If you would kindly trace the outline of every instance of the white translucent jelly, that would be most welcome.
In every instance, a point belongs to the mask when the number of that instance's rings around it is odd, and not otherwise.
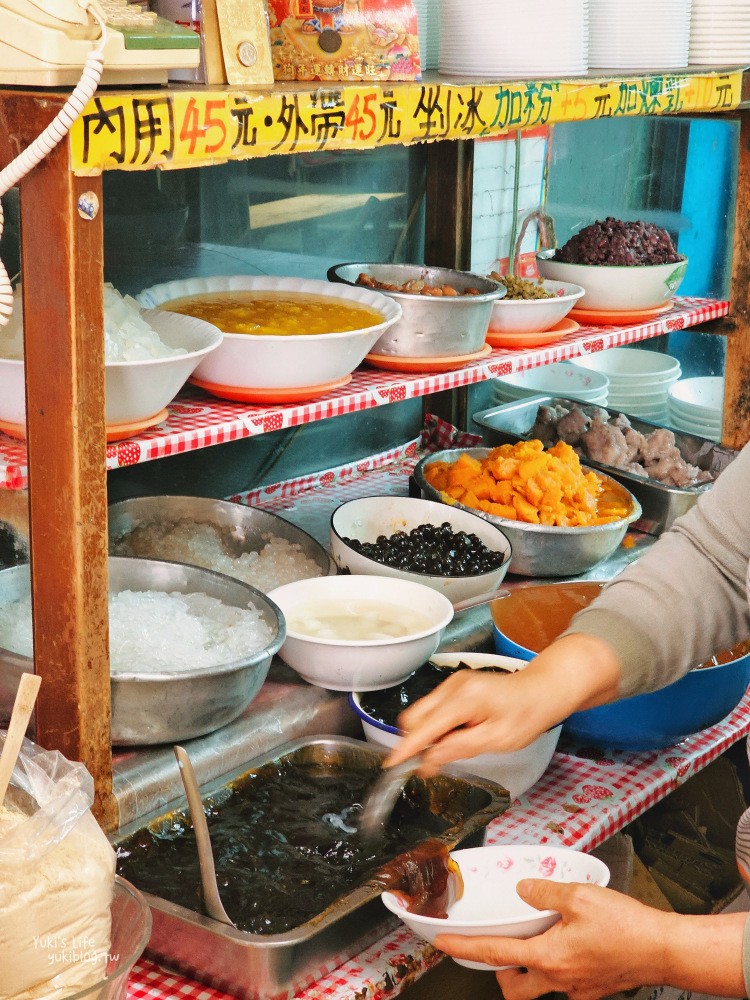
[[[430,629],[433,623],[427,616],[409,608],[382,601],[363,599],[352,599],[347,601],[331,601],[317,600],[302,604],[285,612],[288,631],[313,638],[352,641],[367,641],[400,638],[421,633]]]

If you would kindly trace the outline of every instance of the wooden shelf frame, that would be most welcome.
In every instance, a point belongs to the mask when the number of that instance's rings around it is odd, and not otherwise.
[[[196,157],[152,156],[145,158],[141,144],[124,161],[82,162],[81,128],[108,143],[118,118],[108,112],[129,97],[131,109],[139,109],[148,92],[102,92],[92,106],[99,119],[84,123],[20,184],[23,247],[30,536],[36,670],[44,680],[38,700],[37,741],[85,764],[95,778],[97,816],[107,829],[118,823],[113,796],[109,718],[110,699],[107,630],[106,494],[102,314],[103,250],[100,171],[104,168],[150,169],[156,166],[197,166]],[[381,140],[337,130],[300,132],[306,143],[272,149],[255,144],[242,155],[265,155],[305,148],[367,148],[372,145],[429,141],[427,191],[450,192],[439,207],[427,212],[426,245],[431,265],[465,264],[471,235],[471,143],[463,141],[558,121],[645,113],[735,113],[742,121],[732,289],[733,313],[718,331],[727,335],[724,443],[737,447],[750,439],[750,116],[744,105],[750,93],[747,77],[736,72],[703,70],[697,73],[567,81],[474,84],[426,83],[362,89],[375,94],[383,123],[392,119],[394,100],[421,101],[419,115],[434,115],[440,104],[427,107],[427,98],[445,99],[444,129],[419,130],[420,117],[413,117],[417,132],[385,132]],[[7,89],[0,91],[0,166],[7,163],[45,128],[63,104],[65,94]],[[321,101],[343,94],[344,105],[333,109],[345,122],[360,91],[356,85],[276,87],[270,92],[251,95],[221,91],[238,116],[236,98],[275,99],[293,118],[299,108],[321,110]],[[509,105],[508,117],[479,122],[476,113],[480,94]],[[179,101],[194,99],[205,109],[211,93],[195,88],[157,91],[165,109],[179,93]],[[515,119],[511,108],[525,97],[537,108],[544,97],[541,120]],[[198,160],[204,164],[232,157],[206,153],[206,130]],[[164,140],[151,125],[146,130],[146,150]],[[448,94],[452,106],[460,115],[447,115]],[[213,146],[221,130],[214,131],[208,144]]]

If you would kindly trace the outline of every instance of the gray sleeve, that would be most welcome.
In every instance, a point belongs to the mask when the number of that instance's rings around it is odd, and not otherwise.
[[[599,599],[573,619],[566,633],[586,633],[606,640],[620,657],[623,679],[620,693],[625,696],[664,687],[720,650],[728,648],[750,636],[750,614],[746,581],[750,551],[750,448],[748,444],[720,476],[714,486],[637,561],[604,589]]]
[[[750,997],[750,912],[744,924],[742,947],[742,961],[743,975],[745,987],[745,997]]]

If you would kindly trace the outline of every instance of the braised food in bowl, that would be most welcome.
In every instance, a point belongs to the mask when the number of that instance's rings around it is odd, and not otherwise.
[[[402,318],[385,332],[372,349],[373,355],[407,358],[435,358],[473,354],[484,347],[493,304],[506,293],[504,286],[491,279],[460,270],[407,264],[348,263],[331,267],[328,272],[328,281],[362,289],[361,276],[381,289],[381,294],[398,303],[402,311]],[[435,294],[438,287],[443,294]]]

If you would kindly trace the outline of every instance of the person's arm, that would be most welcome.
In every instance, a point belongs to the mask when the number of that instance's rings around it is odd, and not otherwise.
[[[543,880],[524,880],[518,883],[518,894],[536,909],[552,909],[561,912],[561,919],[545,933],[528,939],[439,935],[434,946],[455,957],[497,966],[515,966],[496,974],[506,1000],[530,1000],[550,992],[566,993],[573,1000],[597,1000],[610,994],[643,986],[670,986],[723,997],[747,997],[743,965],[743,936],[748,915],[741,913],[723,915],[689,916],[656,910],[611,889]]]
[[[472,676],[472,671],[461,671],[399,716],[399,726],[406,734],[384,763],[390,767],[419,752],[424,752],[423,774],[430,774],[446,763],[492,750],[502,752],[521,748],[575,711],[668,685],[711,655],[750,636],[750,618],[745,579],[750,558],[750,448],[749,444],[693,509],[655,543],[649,551],[611,583],[589,608],[577,614],[566,633],[530,662],[524,670],[509,676]]]
[[[605,640],[617,654],[622,669],[621,697],[666,687],[715,653],[730,648],[750,635],[750,611],[747,594],[747,575],[750,556],[750,448],[748,444],[721,475],[713,487],[635,563],[608,585],[594,603],[576,616],[565,634],[584,634]]]
[[[424,753],[421,774],[429,775],[451,761],[489,751],[506,752],[525,747],[547,729],[557,725],[573,711],[616,699],[619,690],[620,666],[614,651],[605,641],[582,634],[560,639],[534,659],[529,665],[513,674],[494,674],[470,670],[458,671],[400,715],[398,722],[405,735],[384,763],[390,767],[420,752]]]

